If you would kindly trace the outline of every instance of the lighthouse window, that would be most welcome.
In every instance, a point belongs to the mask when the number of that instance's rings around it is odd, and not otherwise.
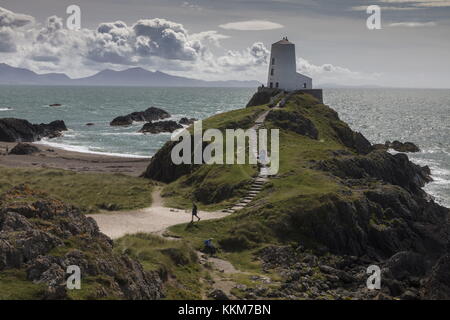
[[[276,88],[279,88],[279,84],[280,83],[276,82]]]
[[[273,88],[273,82],[270,82],[270,88]]]
[[[271,74],[273,77],[274,73],[274,69],[271,69]]]
[[[272,58],[272,65],[275,65],[275,58]]]
[[[303,88],[307,88],[307,84],[305,82],[303,85]]]

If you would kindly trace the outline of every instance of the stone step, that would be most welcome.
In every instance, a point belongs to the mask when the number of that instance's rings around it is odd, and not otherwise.
[[[240,200],[240,203],[244,203],[247,204],[253,201],[251,200],[253,199],[244,199]]]

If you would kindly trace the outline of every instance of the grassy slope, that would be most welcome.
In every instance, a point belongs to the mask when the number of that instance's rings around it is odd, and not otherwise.
[[[145,270],[153,271],[157,271],[166,278],[165,291],[165,299],[201,299],[202,287],[200,280],[205,275],[198,263],[196,254],[189,245],[181,241],[167,240],[157,236],[148,234],[137,234],[122,237],[115,242],[115,252],[122,254],[127,254],[141,262]]]
[[[0,193],[10,189],[14,186],[21,184],[27,184],[33,189],[47,193],[51,196],[78,207],[85,213],[93,213],[104,207],[109,207],[116,210],[122,210],[142,208],[150,206],[151,202],[152,183],[145,179],[132,177],[120,174],[107,174],[77,173],[63,170],[47,169],[17,169],[5,168],[0,166]]]
[[[192,207],[192,201],[198,202],[200,209],[207,210],[217,210],[228,206],[233,203],[242,196],[245,189],[251,182],[252,178],[257,175],[258,168],[254,165],[210,165],[203,166],[192,174],[181,178],[165,187],[162,194],[165,198],[166,205],[183,209]],[[203,121],[203,131],[212,128],[219,129],[224,133],[226,129],[240,128],[245,129],[250,128],[253,124],[258,115],[269,108],[266,106],[258,106],[254,107],[235,110],[211,117]],[[193,131],[191,126],[190,131]]]
[[[316,102],[311,96],[294,96],[283,110],[287,111],[298,112],[311,120],[319,131],[319,139],[315,140],[286,130],[280,130],[280,171],[277,178],[270,181],[259,195],[252,206],[224,219],[216,221],[207,221],[199,223],[195,228],[184,225],[175,226],[170,229],[172,233],[182,237],[196,248],[201,248],[203,240],[213,236],[222,249],[219,255],[223,258],[230,261],[238,268],[244,271],[255,272],[261,272],[260,266],[254,258],[254,253],[268,244],[287,243],[300,241],[304,244],[314,246],[313,239],[302,238],[301,231],[294,235],[277,233],[278,228],[289,221],[289,214],[302,215],[304,211],[317,207],[335,197],[350,197],[357,196],[330,175],[312,168],[315,161],[331,158],[333,150],[350,150],[342,145],[330,125],[331,121],[336,121],[335,125],[341,125],[340,121],[333,119],[329,108]],[[266,122],[267,127],[274,127],[272,123]],[[225,172],[221,174],[228,176],[229,172]],[[221,179],[231,179],[231,177],[222,177]]]

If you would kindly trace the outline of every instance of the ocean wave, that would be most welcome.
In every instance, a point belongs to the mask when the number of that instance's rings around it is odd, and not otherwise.
[[[97,133],[98,135],[105,136],[141,136],[142,134],[143,133],[135,132],[105,132],[101,133]]]
[[[7,107],[5,108],[0,108],[0,111],[11,111],[14,109]]]
[[[143,158],[151,158],[151,156],[137,155],[133,154],[121,153],[106,152],[100,151],[95,151],[88,147],[82,146],[78,146],[60,143],[52,142],[49,141],[44,139],[34,144],[37,144],[44,145],[48,146],[68,151],[83,153],[100,155],[109,156],[114,156],[128,158],[134,158],[138,159]]]

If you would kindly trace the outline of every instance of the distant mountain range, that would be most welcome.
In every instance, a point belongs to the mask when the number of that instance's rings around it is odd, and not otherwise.
[[[38,74],[27,69],[13,67],[0,62],[0,85],[47,85],[100,86],[131,86],[154,87],[256,87],[260,86],[260,82],[256,81],[241,81],[237,80],[221,81],[207,81],[189,78],[170,75],[159,71],[153,72],[140,68],[132,68],[121,71],[116,71],[107,69],[89,77],[74,79],[69,78],[66,74],[58,73]]]

